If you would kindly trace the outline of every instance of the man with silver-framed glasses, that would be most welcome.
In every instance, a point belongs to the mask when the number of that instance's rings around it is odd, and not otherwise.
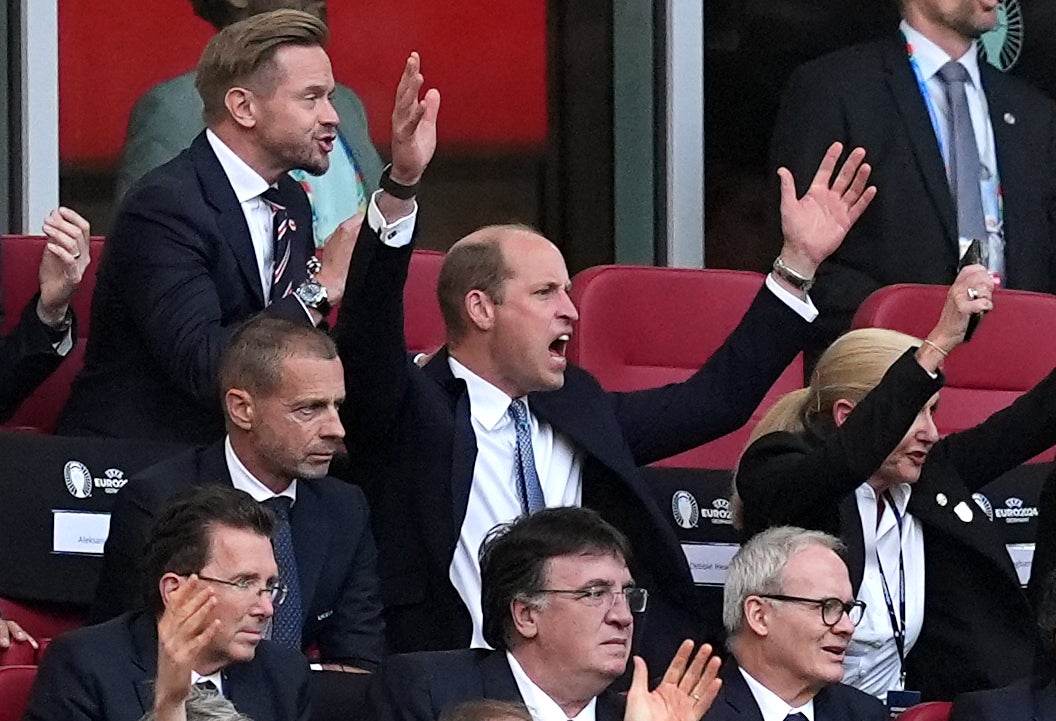
[[[369,698],[369,716],[376,721],[434,721],[446,710],[471,700],[484,698],[524,703],[535,721],[697,721],[716,695],[719,663],[705,644],[692,660],[693,642],[684,641],[657,689],[648,692],[644,660],[635,656],[634,681],[626,700],[607,688],[628,669],[635,623],[648,608],[649,591],[636,585],[629,568],[630,552],[628,540],[595,511],[574,506],[541,510],[493,528],[485,540],[480,557],[484,638],[493,649],[461,649],[390,656],[376,677]]]
[[[150,586],[147,610],[127,613],[103,624],[86,627],[60,637],[51,644],[37,674],[26,721],[137,721],[145,712],[183,701],[193,685],[227,697],[239,711],[256,721],[305,721],[308,717],[308,679],[306,659],[294,651],[262,638],[276,607],[285,597],[270,539],[275,522],[274,514],[240,490],[214,485],[195,488],[175,497],[154,526],[145,561],[145,577]]]
[[[760,721],[879,721],[888,717],[884,705],[873,697],[842,683],[844,654],[855,627],[864,614],[865,604],[854,599],[841,541],[825,533],[787,526],[771,528],[751,538],[736,554],[730,564],[724,590],[723,620],[732,657],[723,669],[721,691],[705,717],[706,721],[734,721],[752,719]]]

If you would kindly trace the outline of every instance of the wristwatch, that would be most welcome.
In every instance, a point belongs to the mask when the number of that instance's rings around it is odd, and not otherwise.
[[[409,186],[398,183],[391,178],[392,163],[384,167],[379,180],[379,187],[393,197],[403,200],[409,200],[415,198],[419,190],[420,182]]]
[[[313,278],[310,278],[294,289],[293,293],[305,306],[316,310],[325,318],[331,313],[331,307],[326,288]]]
[[[806,277],[785,264],[779,255],[773,262],[772,271],[774,275],[787,282],[799,291],[807,294],[814,283],[816,279]]]

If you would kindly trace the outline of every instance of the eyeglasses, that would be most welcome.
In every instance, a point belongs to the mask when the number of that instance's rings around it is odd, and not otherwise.
[[[618,597],[624,597],[630,611],[634,613],[644,612],[647,606],[648,598],[648,589],[632,586],[619,588],[606,585],[598,585],[577,589],[540,589],[537,593],[552,594],[569,594],[589,606],[610,608],[614,606]],[[607,599],[608,604],[604,605]]]
[[[200,580],[231,586],[243,592],[252,591],[258,598],[266,593],[274,606],[281,605],[285,600],[288,588],[281,583],[275,582],[268,584],[261,584],[260,582],[243,578],[235,581],[226,580],[199,575]]]
[[[814,599],[777,594],[759,594],[759,597],[773,600],[812,604],[820,607],[823,623],[830,628],[839,623],[845,613],[853,625],[857,626],[863,618],[866,604],[860,600],[846,602],[834,597],[819,599]]]

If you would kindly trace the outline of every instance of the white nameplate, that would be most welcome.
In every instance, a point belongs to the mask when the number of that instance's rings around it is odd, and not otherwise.
[[[725,543],[683,543],[682,548],[690,567],[695,585],[724,586],[730,562],[739,548],[739,544]]]
[[[1021,585],[1026,586],[1029,580],[1032,566],[1032,562],[1035,549],[1035,543],[1015,543],[1006,545],[1007,550],[1012,560],[1020,580]]]
[[[53,510],[53,553],[102,555],[105,542],[109,532],[110,512],[89,512]]]

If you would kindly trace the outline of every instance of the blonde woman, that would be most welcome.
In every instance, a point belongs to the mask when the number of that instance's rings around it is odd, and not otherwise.
[[[855,330],[841,337],[821,356],[809,387],[785,396],[761,422],[740,461],[735,481],[744,531],[750,536],[772,525],[797,525],[838,535],[848,547],[847,559],[856,599],[866,602],[866,611],[847,648],[825,648],[821,651],[844,664],[844,682],[885,699],[889,690],[921,692],[924,699],[951,699],[959,692],[1001,686],[1030,673],[1038,647],[1032,615],[1009,556],[970,494],[996,477],[1056,443],[1056,373],[1009,407],[975,428],[940,439],[932,416],[939,401],[942,360],[962,342],[970,313],[987,311],[991,306],[993,284],[982,266],[971,266],[962,271],[951,288],[938,323],[924,341],[893,331],[878,329]],[[803,613],[817,613],[810,600],[770,600],[804,606]]]

